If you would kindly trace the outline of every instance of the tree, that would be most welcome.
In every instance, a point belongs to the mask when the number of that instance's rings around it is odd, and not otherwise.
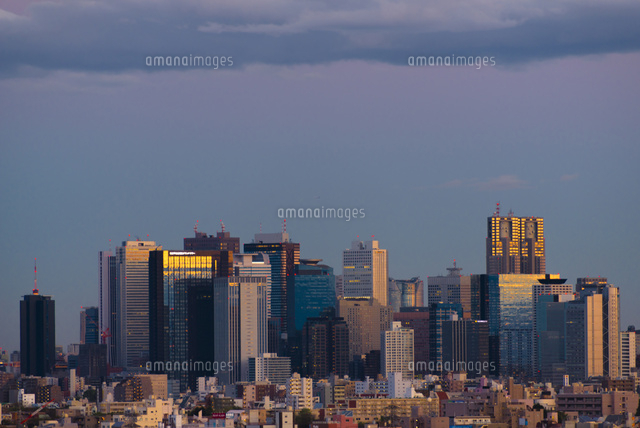
[[[87,398],[89,402],[97,402],[97,390],[93,389],[87,389],[83,394],[83,398]]]
[[[295,418],[295,422],[298,426],[300,428],[308,428],[309,426],[315,419],[310,409],[306,408],[304,408],[298,412]]]

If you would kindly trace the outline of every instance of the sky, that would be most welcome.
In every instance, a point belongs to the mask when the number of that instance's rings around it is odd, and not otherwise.
[[[164,0],[32,1],[0,0],[0,348],[11,351],[19,349],[19,300],[33,289],[35,257],[40,293],[55,298],[57,344],[78,343],[81,306],[98,305],[98,253],[135,238],[154,240],[166,249],[182,249],[182,238],[192,236],[196,219],[200,230],[214,235],[223,219],[226,229],[246,243],[260,230],[277,233],[283,227],[278,208],[361,208],[364,219],[288,219],[287,230],[305,258],[320,258],[341,274],[341,255],[353,239],[377,239],[389,253],[389,275],[396,278],[445,274],[455,258],[463,274],[485,273],[486,222],[498,202],[516,215],[544,217],[548,273],[558,273],[574,285],[578,276],[605,276],[622,291],[622,327],[640,324],[636,310],[640,303],[637,275],[640,207],[640,75],[640,4],[633,1],[580,1],[424,0],[312,1],[272,0],[168,1]],[[232,65],[204,67],[147,67],[148,56],[231,56]],[[488,57],[496,63],[479,66],[410,66],[410,56]]]

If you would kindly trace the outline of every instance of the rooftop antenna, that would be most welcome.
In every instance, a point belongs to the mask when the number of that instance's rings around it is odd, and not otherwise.
[[[196,222],[193,229],[194,229],[195,234],[197,237],[198,231],[198,220],[196,220]]]
[[[262,233],[262,222],[260,222],[259,225],[259,232]]]
[[[222,232],[223,234],[225,231],[225,226],[222,220],[220,220]]]
[[[34,258],[34,283],[33,294],[35,295],[39,294],[39,291],[37,285],[37,258]]]
[[[282,233],[286,233],[286,219],[287,218],[283,219],[283,222]]]
[[[496,205],[496,210],[495,215],[498,217],[500,217],[500,202],[497,202]]]
[[[514,214],[513,210],[511,209],[510,208],[508,215],[510,217],[512,217]]]
[[[453,261],[453,267],[447,269],[449,272],[449,276],[460,276],[460,271],[461,273],[462,268],[457,268],[456,258]]]

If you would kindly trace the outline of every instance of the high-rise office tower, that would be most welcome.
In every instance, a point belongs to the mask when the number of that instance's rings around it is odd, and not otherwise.
[[[534,373],[540,382],[550,382],[557,386],[562,385],[564,381],[564,376],[567,372],[566,343],[566,335],[567,319],[566,302],[574,300],[574,293],[534,293],[535,306],[534,335],[534,358],[535,362]]]
[[[344,298],[338,300],[337,307],[337,316],[344,318],[347,324],[349,332],[349,359],[366,354],[373,350],[380,351],[381,347],[381,333],[389,329],[392,321],[392,308],[389,306],[381,305],[376,299],[370,298]]]
[[[332,267],[319,263],[322,259],[301,259],[299,264],[294,267],[294,275],[288,277],[288,281],[294,281],[295,299],[294,307],[295,327],[296,330],[302,330],[304,324],[308,318],[319,316],[325,308],[331,307],[335,307],[336,302],[335,289],[335,278]]]
[[[443,354],[443,333],[442,326],[445,321],[463,319],[463,308],[461,304],[457,303],[434,303],[429,306],[429,350],[430,356],[428,360],[430,363],[433,362],[434,366],[439,367],[436,372],[442,372]]]
[[[107,362],[114,366],[118,358],[116,353],[118,340],[118,303],[120,300],[120,292],[117,285],[116,258],[111,251],[99,251],[99,291],[100,295],[99,314],[100,318],[99,327],[99,335],[104,337],[104,342],[107,346]]]
[[[96,344],[100,343],[99,320],[99,311],[98,307],[87,307],[82,310],[80,314],[80,344]]]
[[[249,358],[256,357],[267,352],[267,326],[268,288],[265,277],[239,277],[231,276],[227,278],[215,278],[214,283],[214,320],[213,329],[215,333],[215,361],[231,364],[233,370],[219,371],[218,376],[222,384],[229,384],[241,381],[249,381]]]
[[[389,278],[388,283],[388,304],[393,308],[394,312],[399,312],[402,307],[424,307],[424,282],[418,277],[414,277],[407,280]]]
[[[50,296],[39,295],[36,279],[32,295],[25,295],[20,303],[20,364],[21,374],[28,376],[45,376],[51,373],[55,366],[55,303]]]
[[[603,289],[608,283],[607,278],[601,277],[583,277],[577,279],[576,286],[576,292],[581,296],[594,293],[601,294]]]
[[[343,281],[343,276],[341,275],[335,275],[336,283],[336,298],[342,297],[344,296]]]
[[[587,358],[585,362],[586,368],[585,377],[596,376],[600,375],[611,378],[621,377],[620,360],[620,333],[619,288],[604,282],[606,278],[578,278],[577,286],[580,290],[580,296],[585,305],[584,316],[585,345]]]
[[[232,275],[233,254],[229,251],[166,251],[158,250],[149,252],[149,359],[150,363],[172,361],[213,361],[213,353],[203,355],[192,348],[199,349],[214,341],[212,328],[213,296],[213,283],[215,277],[226,277]],[[215,375],[212,371],[208,372],[198,365],[194,370],[166,371],[173,392],[173,382],[177,382],[180,391],[185,391],[189,382],[193,386],[197,377]],[[208,304],[197,300],[204,295],[209,296]],[[203,318],[210,315],[209,324]]]
[[[264,233],[256,234],[253,243],[244,244],[244,253],[265,253],[269,255],[271,266],[271,325],[276,326],[278,330],[278,336],[286,342],[289,334],[294,332],[293,320],[294,316],[295,293],[292,288],[294,283],[287,281],[287,276],[293,275],[295,265],[299,264],[300,254],[300,244],[291,242],[287,232],[281,233]],[[270,343],[269,352],[277,353],[280,347],[275,343]]]
[[[620,365],[621,377],[626,378],[631,378],[632,374],[635,370],[636,366],[636,334],[635,327],[631,326],[627,330],[621,332],[621,341],[620,345],[621,349],[620,354]]]
[[[118,298],[115,303],[117,340],[116,345],[116,354],[117,360],[114,365],[135,368],[143,367],[149,358],[149,252],[163,248],[152,241],[123,241],[122,246],[116,247],[116,285]]]
[[[388,305],[388,271],[387,250],[379,248],[379,244],[377,240],[365,241],[353,241],[350,249],[343,250],[343,289],[345,298],[352,297],[370,297],[375,299],[383,306]]]
[[[406,307],[400,308],[400,312],[393,313],[393,321],[397,321],[401,322],[402,326],[413,329],[414,333],[414,371],[420,374],[427,374],[427,369],[421,364],[417,364],[420,362],[428,362],[430,357],[429,352],[429,311],[427,307]]]
[[[506,217],[500,216],[499,207],[493,216],[488,218],[488,229],[486,241],[486,262],[487,274],[542,274],[546,273],[544,227],[543,217],[516,217],[511,213]]]
[[[545,275],[525,274],[521,275],[510,274],[506,275],[488,275],[489,305],[489,336],[498,340],[498,355],[492,355],[490,359],[499,361],[499,374],[520,378],[529,378],[533,375],[534,357],[533,347],[534,331],[534,304],[533,296],[534,286],[539,283],[539,279],[546,279]],[[559,278],[559,275],[549,275],[549,279]]]
[[[455,319],[455,316],[450,319],[442,322],[442,356],[443,368],[445,372],[458,371],[466,371],[472,377],[479,377],[484,375],[488,375],[492,372],[489,357],[489,348],[488,337],[489,333],[488,322],[483,320]]]
[[[462,268],[458,268],[455,259],[452,267],[446,269],[450,272],[445,276],[428,276],[428,305],[439,303],[452,303],[462,305],[463,310],[467,317],[471,317],[472,307],[472,300],[471,277],[461,275]]]
[[[602,289],[603,301],[603,306],[602,310],[603,314],[603,366],[604,375],[610,378],[614,379],[621,376],[620,361],[620,315],[619,288],[609,284]]]
[[[534,339],[533,344],[533,350],[534,354],[533,359],[533,368],[534,374],[551,380],[548,370],[551,368],[551,364],[545,364],[545,373],[541,373],[542,366],[538,365],[542,362],[539,355],[542,346],[546,348],[545,351],[550,353],[550,349],[540,341],[540,332],[545,331],[546,338],[556,337],[553,331],[557,331],[558,336],[558,340],[563,339],[559,342],[564,346],[563,335],[557,328],[565,324],[556,325],[552,322],[546,325],[542,330],[538,329],[537,324],[539,318],[537,313],[538,307],[538,300],[543,296],[560,296],[554,301],[559,302],[569,301],[574,299],[573,288],[572,284],[566,284],[566,279],[562,278],[551,278],[551,275],[546,274],[544,279],[539,279],[537,284],[533,284],[533,311],[534,315],[533,322]],[[555,305],[556,311],[565,306],[563,304]],[[556,375],[555,386],[560,384],[559,378]],[[562,370],[558,367],[557,371]],[[544,360],[549,360],[550,357]]]
[[[184,250],[187,251],[208,250],[229,251],[235,254],[240,252],[240,238],[236,237],[231,237],[229,232],[226,232],[223,223],[221,232],[217,232],[215,236],[204,233],[197,230],[197,225],[194,227],[195,237],[189,238],[184,238]]]
[[[391,329],[382,333],[383,335],[381,346],[381,368],[383,376],[387,377],[392,373],[401,373],[402,379],[409,380],[413,380],[414,376],[414,332],[412,328],[403,327],[401,322],[397,321],[392,321]]]
[[[331,374],[341,377],[348,374],[349,366],[349,330],[346,322],[342,317],[337,317],[335,308],[326,308],[320,316],[307,318],[302,330],[301,339],[301,352],[303,359],[301,371],[303,375],[316,379],[325,379]]]

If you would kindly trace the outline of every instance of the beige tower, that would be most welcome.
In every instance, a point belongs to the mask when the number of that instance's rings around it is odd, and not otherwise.
[[[350,249],[343,250],[343,289],[344,297],[371,297],[377,300],[381,305],[386,306],[388,303],[388,273],[387,250],[380,248],[377,240],[363,242],[361,241],[353,241]]]
[[[392,308],[389,306],[383,306],[377,300],[369,298],[343,298],[338,300],[338,312],[337,316],[344,318],[347,324],[349,332],[349,358],[350,360],[355,356],[366,354],[372,350],[381,350],[381,333],[390,329],[392,318]]]

